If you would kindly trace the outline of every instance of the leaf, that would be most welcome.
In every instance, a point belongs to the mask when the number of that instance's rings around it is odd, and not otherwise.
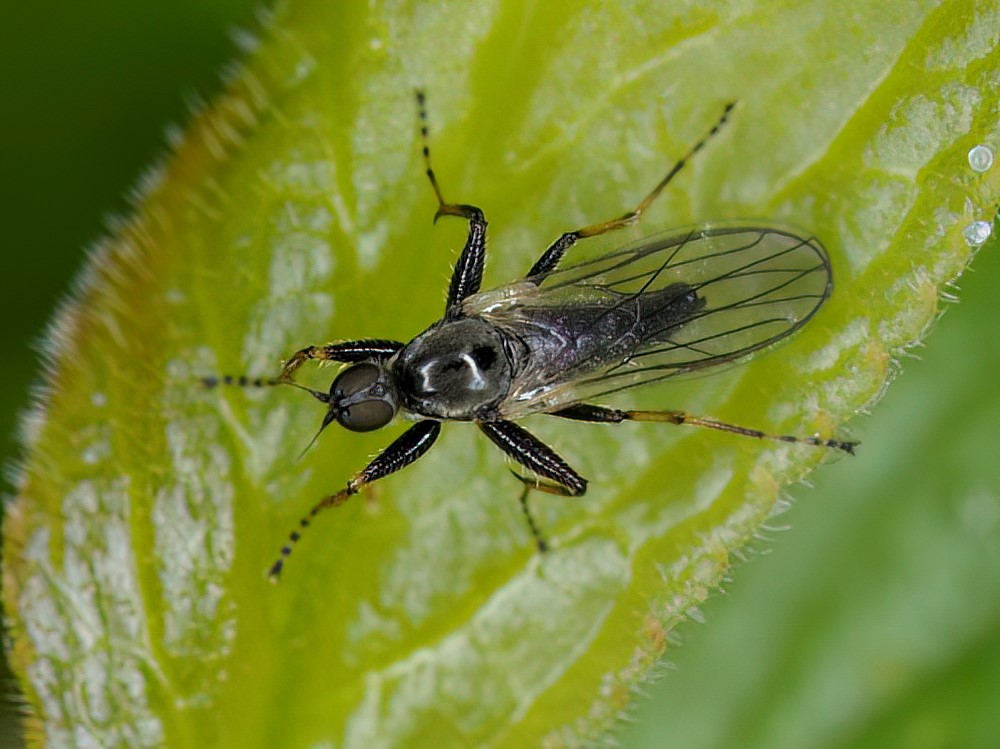
[[[78,302],[60,313],[54,326],[49,392],[36,416],[19,498],[5,524],[5,598],[17,666],[38,717],[32,729],[49,743],[115,746],[571,746],[606,729],[663,651],[668,633],[715,587],[787,486],[824,457],[812,449],[646,425],[575,428],[536,417],[526,422],[592,480],[584,499],[533,498],[533,508],[556,549],[542,558],[535,554],[502,459],[469,425],[451,425],[429,456],[312,525],[276,589],[264,577],[287,528],[398,433],[327,433],[314,451],[297,461],[323,415],[301,392],[203,391],[197,378],[220,372],[270,375],[282,357],[310,342],[369,336],[408,339],[440,315],[447,269],[465,234],[458,220],[431,226],[434,198],[422,177],[412,90],[429,91],[435,167],[448,197],[481,205],[492,223],[487,286],[522,274],[559,232],[616,215],[638,200],[734,97],[742,100],[731,125],[698,156],[644,220],[647,228],[753,216],[803,225],[821,237],[834,259],[837,289],[821,315],[787,346],[721,376],[639,392],[629,403],[685,409],[780,432],[827,433],[880,394],[896,351],[922,336],[938,311],[938,291],[970,258],[961,229],[994,210],[997,176],[972,173],[964,158],[971,145],[996,141],[992,7],[956,3],[854,10],[850,26],[824,19],[823,6],[672,9],[656,4],[525,5],[513,3],[364,8],[302,3],[283,6],[227,92],[196,120],[131,219],[91,262]]]

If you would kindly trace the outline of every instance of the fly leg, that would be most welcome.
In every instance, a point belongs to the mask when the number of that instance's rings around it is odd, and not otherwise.
[[[586,404],[580,404],[551,412],[551,415],[574,420],[598,423],[620,423],[627,420],[632,421],[663,422],[679,425],[694,425],[760,439],[769,439],[783,442],[809,444],[815,446],[837,449],[852,455],[859,442],[813,437],[800,437],[789,435],[777,435],[716,420],[712,418],[695,416],[681,411],[669,410],[659,411],[621,410]]]
[[[201,381],[204,386],[210,388],[220,385],[233,385],[241,387],[266,387],[284,384],[293,384],[294,372],[307,361],[333,361],[345,363],[355,363],[369,360],[386,361],[405,345],[396,341],[377,339],[366,339],[316,346],[312,346],[299,350],[285,361],[280,374],[276,377],[269,378],[227,375],[202,377]]]
[[[516,473],[512,474],[523,483],[523,489],[519,497],[519,503],[527,523],[535,540],[539,552],[545,554],[548,550],[548,545],[541,533],[531,512],[528,503],[528,497],[534,483],[528,478]]]
[[[324,345],[307,347],[298,351],[285,361],[281,373],[277,379],[281,382],[292,382],[294,372],[306,362],[311,360],[320,361],[334,361],[344,363],[355,363],[371,360],[383,362],[389,359],[406,344],[396,341],[377,339],[365,339],[367,340],[350,341]]]
[[[479,291],[481,284],[485,262],[485,251],[487,222],[481,209],[472,205],[446,203],[431,164],[425,94],[418,89],[416,95],[421,126],[422,152],[426,173],[438,201],[438,206],[434,218],[435,223],[441,216],[455,216],[469,220],[469,231],[465,246],[453,270],[446,303],[446,317],[453,319],[460,315],[460,304],[466,297]]]
[[[720,118],[705,136],[691,147],[686,154],[679,159],[664,177],[636,207],[617,218],[563,234],[553,243],[546,250],[529,271],[526,278],[537,284],[541,283],[547,274],[555,270],[565,252],[579,240],[597,236],[636,223],[644,213],[672,180],[684,167],[726,123],[730,113],[735,106],[735,102],[731,102],[726,105]]]
[[[550,448],[526,430],[512,422],[498,421],[494,422],[479,422],[478,425],[490,440],[512,459],[547,481],[536,480],[513,473],[525,485],[519,501],[539,551],[544,553],[548,547],[531,514],[527,499],[530,490],[534,489],[562,496],[582,496],[587,490],[587,480],[582,477]]]
[[[399,470],[409,465],[425,454],[435,442],[440,432],[440,421],[424,420],[411,427],[385,449],[361,471],[353,476],[347,483],[345,488],[334,494],[325,497],[312,507],[308,513],[300,519],[296,528],[289,534],[287,543],[282,547],[279,557],[269,569],[269,577],[272,582],[277,582],[285,562],[304,531],[310,524],[314,517],[324,510],[339,506],[360,491],[362,487]]]

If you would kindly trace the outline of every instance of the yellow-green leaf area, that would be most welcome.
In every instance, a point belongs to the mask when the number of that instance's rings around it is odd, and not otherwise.
[[[533,496],[533,508],[554,549],[536,554],[502,456],[468,424],[449,424],[428,456],[312,524],[275,588],[264,574],[299,517],[319,498],[337,489],[405,426],[365,435],[330,430],[301,458],[323,415],[313,400],[292,390],[204,390],[198,378],[218,372],[268,377],[291,351],[328,340],[373,337],[408,340],[440,316],[448,273],[466,232],[461,220],[431,221],[436,202],[423,174],[413,89],[428,91],[435,163],[447,199],[477,204],[491,221],[486,286],[516,279],[561,232],[616,216],[636,203],[733,99],[740,101],[730,124],[684,171],[644,219],[644,231],[714,220],[773,220],[798,225],[820,237],[832,256],[837,290],[817,318],[789,344],[720,375],[625,394],[613,404],[688,410],[781,433],[844,435],[843,421],[878,397],[900,349],[920,339],[939,311],[939,292],[973,254],[962,229],[995,216],[997,176],[971,170],[965,154],[976,144],[997,145],[995,4],[960,2],[872,5],[835,15],[823,4],[520,3],[357,4],[288,2],[264,23],[256,49],[148,183],[134,215],[90,262],[77,302],[61,310],[53,330],[48,394],[30,424],[28,462],[5,531],[5,596],[17,666],[37,717],[31,727],[37,745],[270,747],[575,746],[606,729],[665,648],[669,631],[715,587],[787,487],[824,459],[817,450],[655,425],[587,426],[533,416],[524,422],[592,481],[584,499]],[[307,372],[304,382],[325,389],[333,369]],[[583,258],[609,244],[576,247]]]

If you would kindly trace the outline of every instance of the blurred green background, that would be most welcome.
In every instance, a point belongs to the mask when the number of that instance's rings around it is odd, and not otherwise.
[[[871,418],[858,419],[855,435],[865,442],[858,458],[840,460],[813,475],[816,488],[797,487],[797,504],[774,521],[794,530],[772,533],[758,547],[771,553],[735,570],[730,594],[716,596],[703,610],[708,626],[688,624],[680,634],[686,646],[668,653],[676,669],[655,685],[618,737],[625,749],[664,747],[1000,747],[1000,487],[999,390],[1000,350],[994,331],[1000,316],[1000,248],[994,240],[961,282],[961,298],[914,358],[903,359],[903,374]],[[6,7],[0,35],[0,82],[7,97],[0,141],[0,184],[7,236],[2,309],[4,317],[0,436],[5,464],[16,457],[15,424],[39,367],[32,347],[83,261],[85,247],[101,236],[107,215],[126,210],[128,189],[165,148],[165,125],[185,123],[190,102],[219,90],[218,70],[237,53],[228,33],[238,27],[255,27],[250,0],[193,0],[144,4],[110,1]],[[17,746],[8,709],[0,746]]]
[[[171,2],[133,3],[120,0],[57,0],[46,4],[6,3],[0,23],[0,91],[4,92],[4,113],[0,121],[0,194],[5,235],[0,314],[5,322],[0,341],[4,366],[0,368],[0,447],[5,468],[15,459],[17,416],[29,404],[29,388],[40,374],[36,345],[57,304],[66,297],[84,260],[86,248],[105,234],[109,216],[127,211],[129,190],[166,149],[165,128],[170,124],[183,125],[196,98],[208,98],[220,88],[219,73],[225,63],[238,55],[230,34],[235,28],[255,28],[255,0],[175,0]],[[2,700],[0,748],[20,747],[11,700]],[[11,678],[4,662],[3,677],[9,695]],[[10,493],[8,469],[4,491]]]

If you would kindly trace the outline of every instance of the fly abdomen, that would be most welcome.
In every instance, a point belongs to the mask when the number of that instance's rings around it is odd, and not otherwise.
[[[664,288],[651,291],[617,295],[619,299],[596,312],[592,310],[593,320],[584,336],[589,345],[597,349],[604,348],[604,353],[595,352],[601,359],[625,361],[648,344],[660,343],[668,339],[681,327],[695,316],[706,302],[688,283],[676,282]]]
[[[677,282],[654,292],[638,295],[636,300],[639,307],[638,336],[641,342],[661,342],[669,338],[672,333],[689,321],[705,306],[706,299],[699,295],[692,285],[681,282]]]
[[[555,377],[568,381],[608,365],[626,362],[646,347],[661,343],[699,313],[706,303],[691,285],[679,282],[651,292],[624,293],[594,287],[584,296],[561,305],[521,307],[516,325],[504,326],[511,335],[523,343],[526,355],[519,368],[523,376],[543,387]]]

